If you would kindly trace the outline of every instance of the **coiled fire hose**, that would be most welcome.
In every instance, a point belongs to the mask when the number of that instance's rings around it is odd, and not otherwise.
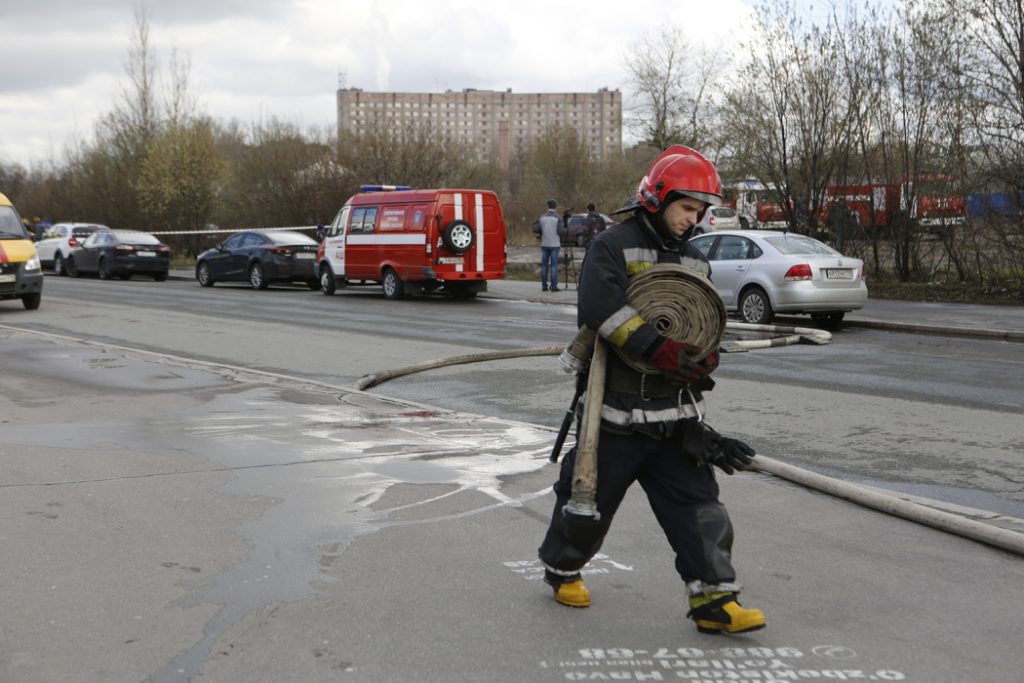
[[[703,349],[693,360],[700,360],[718,349],[726,324],[726,312],[722,300],[706,276],[683,266],[674,264],[657,264],[632,278],[626,292],[629,301],[643,319],[664,336]],[[562,357],[566,371],[582,371],[588,359],[590,365],[580,434],[574,466],[571,497],[563,512],[570,521],[569,528],[586,526],[586,522],[580,518],[600,519],[595,500],[597,485],[597,452],[600,430],[600,417],[606,378],[606,343],[591,330],[583,326]],[[630,367],[644,374],[659,374],[659,368],[650,362],[627,355],[617,347],[612,347]],[[561,448],[556,442],[556,451]]]

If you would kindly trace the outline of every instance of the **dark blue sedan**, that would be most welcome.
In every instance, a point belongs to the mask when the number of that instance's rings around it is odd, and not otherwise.
[[[266,289],[270,283],[304,282],[311,289],[319,289],[319,280],[316,273],[316,254],[318,246],[313,239],[299,232],[291,231],[254,230],[236,233],[219,245],[200,254],[196,266],[196,278],[200,285],[210,288],[216,282],[247,282],[255,289]]]

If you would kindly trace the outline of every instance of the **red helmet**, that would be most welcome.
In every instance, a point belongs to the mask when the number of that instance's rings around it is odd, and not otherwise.
[[[637,203],[649,212],[656,213],[660,208],[674,199],[684,196],[699,200],[711,205],[721,203],[722,199],[720,178],[714,165],[701,154],[687,147],[680,145],[673,145],[660,154],[638,186],[636,197]]]

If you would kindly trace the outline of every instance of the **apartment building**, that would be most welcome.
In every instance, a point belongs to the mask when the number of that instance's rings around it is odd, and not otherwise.
[[[592,93],[513,93],[511,89],[504,91],[465,89],[460,92],[427,93],[369,92],[354,87],[337,90],[337,116],[339,137],[346,132],[357,136],[383,126],[397,135],[424,126],[441,133],[445,139],[474,148],[482,159],[493,159],[506,168],[513,154],[525,149],[553,125],[574,127],[597,160],[607,158],[622,152],[622,97],[620,91],[604,88]]]

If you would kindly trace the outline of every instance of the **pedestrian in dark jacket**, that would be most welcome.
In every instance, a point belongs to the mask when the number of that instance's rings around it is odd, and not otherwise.
[[[588,213],[585,219],[584,225],[586,237],[584,241],[588,247],[590,243],[599,234],[605,230],[606,224],[601,214],[597,212],[595,204],[591,203],[587,205]]]
[[[574,607],[588,607],[591,598],[579,572],[598,551],[617,509],[633,482],[639,481],[675,555],[675,566],[686,587],[691,617],[700,631],[738,633],[763,627],[766,622],[763,612],[741,606],[736,598],[740,589],[732,563],[733,526],[720,498],[713,465],[729,474],[750,464],[754,451],[742,442],[719,435],[703,425],[704,396],[715,384],[709,376],[718,365],[718,356],[661,334],[633,308],[626,293],[630,278],[658,263],[680,264],[709,277],[711,272],[707,259],[686,240],[708,207],[721,201],[721,185],[715,165],[693,150],[674,145],[660,155],[639,185],[634,203],[624,210],[632,214],[614,229],[600,233],[588,250],[579,284],[578,323],[595,331],[614,350],[607,354],[606,379],[597,452],[596,530],[585,539],[574,535],[562,512],[572,493],[575,448],[565,457],[555,489],[556,503],[539,555],[545,566],[545,581],[552,586],[557,602]],[[643,374],[624,361],[622,355],[644,360],[660,369],[658,374]]]

